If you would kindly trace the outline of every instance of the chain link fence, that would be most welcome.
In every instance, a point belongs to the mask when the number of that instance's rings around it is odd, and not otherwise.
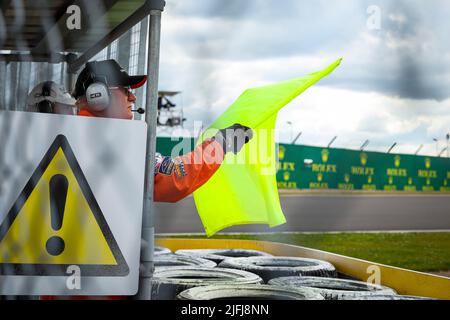
[[[44,81],[53,81],[64,86],[71,93],[73,89],[67,63],[63,62],[57,63],[21,61],[17,62],[9,61],[0,61],[0,110],[21,111],[26,111],[26,101],[28,93],[38,84]],[[130,75],[141,74],[145,74],[147,69],[146,63],[147,50],[148,18],[145,18],[122,36],[114,41],[108,46],[95,55],[90,61],[99,61],[109,59],[115,59]],[[145,108],[145,86],[135,90],[136,99],[136,106]],[[141,115],[137,113],[136,118],[140,119]]]

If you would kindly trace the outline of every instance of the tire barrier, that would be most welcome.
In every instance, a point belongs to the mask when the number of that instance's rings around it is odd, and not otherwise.
[[[154,248],[154,256],[164,255],[166,254],[170,254],[173,252],[169,249],[164,247],[156,246]]]
[[[151,298],[154,300],[173,300],[181,292],[192,287],[210,285],[218,285],[220,284],[233,286],[251,284],[259,284],[263,281],[258,275],[245,271],[233,269],[212,268],[194,267],[174,267],[166,269],[156,269],[151,280]]]
[[[249,258],[233,258],[227,259],[220,263],[218,267],[239,269],[251,272],[257,274],[266,282],[274,278],[290,276],[308,276],[331,277],[336,277],[337,273],[335,267],[331,264],[325,261],[315,259],[311,259],[294,257],[251,257]]]
[[[294,288],[265,285],[211,285],[188,289],[178,294],[177,299],[180,300],[215,300],[219,299],[248,300],[324,300],[323,296],[318,293],[307,288],[298,289]]]
[[[269,284],[284,287],[288,286],[296,288],[309,288],[321,294],[326,300],[341,300],[350,297],[368,296],[377,295],[396,295],[396,292],[392,289],[384,286],[358,281],[332,278],[314,277],[301,277],[286,277],[276,278],[269,281]]]
[[[155,255],[154,264],[155,268],[167,268],[183,266],[195,266],[207,268],[213,268],[217,266],[215,262],[205,259],[186,256],[177,255],[173,254],[161,254],[156,256]]]
[[[271,257],[272,255],[264,252],[255,250],[237,249],[193,249],[191,250],[179,250],[175,252],[176,254],[188,256],[198,257],[216,262],[218,264],[224,260],[230,258],[246,257],[269,256]]]
[[[347,297],[342,300],[439,300],[427,297],[412,296],[396,295],[368,295],[370,296],[365,296]]]

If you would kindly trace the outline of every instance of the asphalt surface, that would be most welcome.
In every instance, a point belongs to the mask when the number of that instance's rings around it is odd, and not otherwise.
[[[276,232],[287,231],[291,232],[300,231],[306,232],[323,231],[367,231],[396,230],[450,230],[450,196],[417,195],[367,195],[281,195],[281,204],[287,220],[287,224],[271,229],[263,225],[256,225],[238,226],[226,229],[222,232]],[[204,232],[201,221],[196,210],[193,198],[189,197],[175,204],[157,203],[156,208],[155,227],[157,233],[191,233]]]

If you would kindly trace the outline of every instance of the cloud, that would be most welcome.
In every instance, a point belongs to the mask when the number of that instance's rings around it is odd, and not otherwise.
[[[333,136],[339,136],[333,146],[338,147],[355,149],[359,148],[366,139],[370,139],[369,150],[385,152],[394,141],[398,143],[397,152],[406,153],[414,153],[420,144],[424,144],[423,153],[435,155],[435,144],[432,139],[438,136],[443,144],[444,132],[448,131],[450,122],[450,99],[446,100],[441,103],[432,100],[427,102],[431,107],[436,106],[437,111],[429,113],[424,112],[414,113],[409,110],[417,108],[421,101],[409,100],[385,96],[377,93],[369,93],[346,90],[329,87],[318,86],[310,89],[285,108],[279,114],[277,126],[281,130],[280,137],[282,141],[289,141],[290,133],[290,128],[286,126],[286,121],[292,121],[294,134],[300,131],[305,132],[298,143],[326,146]]]
[[[382,25],[379,31],[368,30],[366,26],[367,16],[366,9],[368,5],[355,1],[320,1],[312,2],[284,1],[282,7],[275,1],[254,1],[187,1],[173,6],[173,12],[168,7],[165,23],[170,24],[165,32],[176,47],[194,60],[220,60],[224,62],[243,60],[248,62],[285,57],[312,56],[334,53],[335,57],[344,56],[347,68],[341,72],[333,84],[340,87],[366,91],[377,91],[394,96],[418,99],[430,99],[442,100],[449,97],[450,64],[448,43],[446,33],[435,32],[439,27],[441,22],[433,19],[437,10],[449,11],[449,6],[440,1],[438,6],[431,10],[424,10],[424,4],[419,2],[403,1],[391,2],[381,1]],[[442,57],[442,46],[448,55]]]
[[[428,141],[431,135],[441,136],[446,134],[449,126],[450,70],[450,44],[447,40],[446,22],[450,13],[450,5],[440,0],[433,0],[432,6],[419,1],[376,1],[381,10],[381,30],[369,30],[366,25],[368,16],[366,10],[374,1],[323,0],[311,2],[288,0],[284,2],[255,0],[243,1],[201,1],[185,0],[181,2],[168,2],[163,19],[160,80],[160,90],[183,90],[183,103],[188,120],[186,126],[192,128],[194,120],[202,120],[207,125],[218,116],[247,88],[297,77],[321,69],[339,57],[345,57],[342,65],[330,76],[318,83],[312,90],[328,96],[310,101],[300,110],[287,108],[298,121],[298,128],[306,130],[301,140],[326,144],[335,133],[346,147],[355,147],[371,136],[371,147],[383,149],[394,139],[401,139],[404,145],[410,144],[409,150],[420,141]],[[330,118],[314,122],[313,112],[323,113],[326,109]],[[340,118],[346,126],[332,125],[328,122]],[[308,90],[299,100],[303,101],[311,94]],[[288,133],[281,133],[281,138],[287,138]],[[327,103],[333,104],[337,110],[331,108]]]

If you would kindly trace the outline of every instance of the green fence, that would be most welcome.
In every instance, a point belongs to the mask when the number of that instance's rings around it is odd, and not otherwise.
[[[277,178],[279,189],[324,189],[357,190],[413,191],[431,191],[450,192],[450,159],[446,158],[430,157],[401,154],[389,154],[377,152],[363,152],[351,150],[331,148],[324,148],[300,145],[278,144],[278,167]],[[194,146],[194,139],[186,139],[181,143],[182,139],[158,138],[157,143],[157,150],[164,155],[170,155],[174,146],[183,153],[189,152]]]

